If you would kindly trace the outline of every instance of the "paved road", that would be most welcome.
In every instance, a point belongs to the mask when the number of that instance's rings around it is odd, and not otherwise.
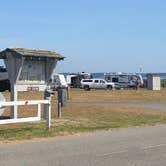
[[[84,134],[73,136],[62,137],[41,141],[10,144],[0,144],[0,165],[5,166],[59,166],[166,166],[166,125],[158,125],[151,127],[150,126],[144,127],[133,128],[123,129],[116,129],[112,131],[106,131]]]
[[[72,104],[87,105],[104,105],[117,106],[121,106],[136,107],[140,107],[144,108],[157,109],[162,111],[166,111],[166,103],[162,103],[150,102],[75,102],[73,101],[71,102],[72,101],[68,102],[68,104]]]

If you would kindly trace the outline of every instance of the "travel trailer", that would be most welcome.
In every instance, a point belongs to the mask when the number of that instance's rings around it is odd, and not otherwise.
[[[104,79],[108,82],[114,82],[117,88],[121,89],[122,88],[135,88],[138,84],[141,88],[143,85],[143,79],[141,75],[139,74],[127,73],[123,73],[120,72],[116,73],[105,73],[104,75]]]
[[[67,83],[70,87],[76,88],[80,88],[81,86],[81,80],[84,79],[88,79],[92,78],[91,74],[83,72],[75,74],[70,74],[66,75],[66,79]]]

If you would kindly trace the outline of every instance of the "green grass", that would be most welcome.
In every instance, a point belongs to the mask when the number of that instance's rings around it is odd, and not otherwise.
[[[158,111],[146,109],[138,108],[118,107],[102,106],[98,106],[92,105],[94,106],[70,106],[63,108],[62,118],[61,120],[55,119],[52,121],[52,125],[50,130],[46,130],[46,125],[44,122],[36,123],[28,123],[8,125],[0,125],[0,141],[4,142],[4,141],[27,140],[35,138],[42,138],[59,136],[66,135],[70,135],[75,133],[86,132],[90,132],[98,130],[107,130],[115,128],[123,127],[136,126],[149,125],[153,125],[157,123],[166,123],[166,113]]]
[[[101,101],[124,102],[166,102],[166,89],[162,89],[161,91],[154,91],[143,89],[137,90],[139,91],[133,90],[116,90],[112,91],[106,90],[94,90],[86,91],[82,89],[71,89],[70,94],[70,101],[82,101],[86,102],[91,101],[98,101],[103,102]]]

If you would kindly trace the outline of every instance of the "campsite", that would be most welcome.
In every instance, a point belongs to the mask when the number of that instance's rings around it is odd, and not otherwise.
[[[19,0],[13,1],[6,0],[0,2],[1,9],[0,14],[1,25],[0,38],[0,150],[0,166],[100,166],[166,166],[166,160],[166,55],[166,1],[146,0],[135,1],[129,0],[82,0],[60,1],[53,0],[47,1],[23,1]]]
[[[7,69],[3,68],[2,74],[5,76],[1,78],[2,83],[6,85],[6,82],[10,82],[10,88],[6,90],[5,88],[1,94],[0,109],[0,141],[33,139],[43,137],[52,137],[62,135],[69,135],[83,132],[87,132],[101,130],[109,130],[116,128],[134,126],[151,125],[166,122],[165,102],[166,98],[166,89],[161,86],[161,80],[159,75],[154,73],[147,74],[146,80],[147,84],[144,87],[144,81],[140,72],[139,74],[125,73],[106,73],[107,82],[105,79],[92,79],[91,74],[84,72],[68,75],[66,77],[62,74],[55,74],[55,69],[58,61],[64,60],[64,56],[54,51],[22,48],[7,48],[0,52],[0,56],[4,61]]]

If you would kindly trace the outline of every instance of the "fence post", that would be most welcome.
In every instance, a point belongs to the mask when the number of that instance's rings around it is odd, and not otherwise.
[[[38,104],[37,109],[38,107],[37,113],[37,117],[41,119],[41,104]]]
[[[12,101],[16,102],[18,98],[18,94],[17,89],[15,84],[12,85],[11,83],[11,101]],[[15,104],[11,106],[10,115],[11,118],[13,119],[17,119],[17,114],[18,106]]]
[[[68,84],[67,89],[67,98],[69,101],[70,97],[70,86]]]
[[[50,128],[51,124],[51,104],[49,104],[51,103],[47,104],[47,108],[48,108],[46,111],[46,129],[48,130]],[[49,101],[50,101],[50,100],[49,99]]]

